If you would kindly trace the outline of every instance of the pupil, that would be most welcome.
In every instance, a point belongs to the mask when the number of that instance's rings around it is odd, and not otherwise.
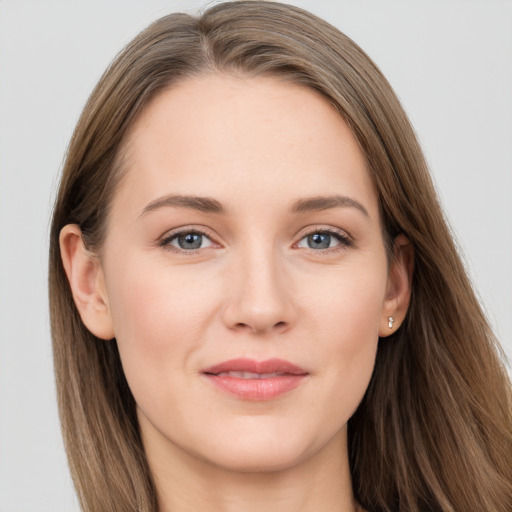
[[[184,249],[197,249],[201,247],[202,241],[202,235],[198,234],[191,233],[187,233],[187,234],[179,236],[178,239],[179,246]]]
[[[330,235],[323,233],[316,233],[308,236],[308,244],[310,248],[319,248],[323,249],[325,248],[329,248],[330,242]]]

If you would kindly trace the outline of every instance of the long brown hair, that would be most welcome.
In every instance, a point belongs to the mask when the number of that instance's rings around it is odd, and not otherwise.
[[[422,152],[410,124],[391,87],[375,65],[355,43],[326,22],[298,8],[272,2],[239,2],[219,4],[197,17],[177,13],[161,18],[136,37],[118,56],[105,73],[86,104],[71,141],[54,210],[50,245],[50,287],[51,321],[59,405],[66,450],[83,511],[158,511],[157,497],[140,438],[133,398],[124,377],[115,340],[105,341],[95,338],[84,326],[78,315],[61,261],[58,235],[64,224],[78,223],[88,249],[99,251],[104,237],[109,205],[123,171],[121,156],[126,133],[135,117],[158,92],[189,76],[215,72],[235,73],[242,76],[268,75],[316,90],[331,102],[350,126],[361,147],[378,191],[385,233],[388,239],[405,232],[415,248],[415,266],[411,304],[405,322],[390,338],[379,344],[374,374],[363,401],[349,423],[349,454],[355,498],[370,511],[444,512],[477,510],[503,512],[512,511],[512,414],[510,385],[501,353],[479,305],[455,247],[438,202]]]

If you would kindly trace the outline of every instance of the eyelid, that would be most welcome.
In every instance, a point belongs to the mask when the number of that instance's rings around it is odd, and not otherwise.
[[[331,225],[321,224],[315,224],[303,227],[297,234],[297,238],[302,238],[308,235],[318,232],[324,232],[338,235],[347,239],[353,240],[349,232],[344,229],[339,228]]]

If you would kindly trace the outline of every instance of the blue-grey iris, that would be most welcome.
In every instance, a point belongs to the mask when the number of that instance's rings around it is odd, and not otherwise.
[[[202,248],[201,247],[203,239],[203,235],[196,233],[186,233],[177,237],[178,244],[181,249],[190,250]]]
[[[314,249],[324,249],[329,248],[331,241],[331,235],[324,233],[315,233],[308,236],[307,239],[308,247]]]

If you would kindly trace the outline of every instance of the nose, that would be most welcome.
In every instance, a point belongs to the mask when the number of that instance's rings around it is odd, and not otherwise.
[[[223,311],[223,321],[229,329],[249,332],[260,335],[272,332],[284,332],[291,328],[297,318],[296,311],[292,300],[293,292],[290,282],[286,279],[283,264],[270,247],[265,250],[245,250],[237,258],[228,277],[230,293]]]

